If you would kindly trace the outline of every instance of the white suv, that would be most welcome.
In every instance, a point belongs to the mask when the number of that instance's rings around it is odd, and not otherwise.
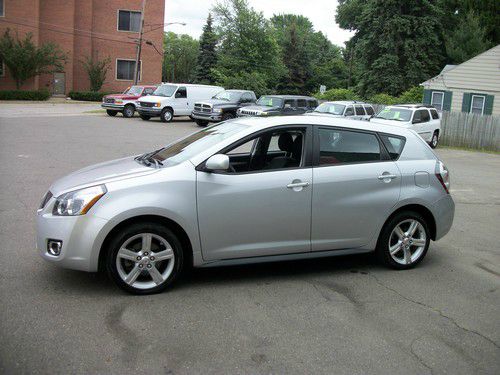
[[[437,146],[439,139],[441,127],[440,124],[441,120],[438,112],[434,107],[420,104],[407,104],[403,105],[398,105],[388,106],[383,109],[375,116],[370,119],[371,123],[390,124],[401,126],[412,129],[416,132],[433,148]]]
[[[364,120],[368,121],[374,114],[374,110],[372,105],[363,102],[355,101],[330,101],[321,103],[314,111],[307,113],[314,115],[327,115],[335,117],[346,117],[352,119],[360,120]]]

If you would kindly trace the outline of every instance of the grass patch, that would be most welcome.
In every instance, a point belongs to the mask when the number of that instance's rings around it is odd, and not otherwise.
[[[106,110],[102,109],[98,109],[96,110],[92,110],[83,112],[83,113],[88,114],[105,114],[106,112]]]

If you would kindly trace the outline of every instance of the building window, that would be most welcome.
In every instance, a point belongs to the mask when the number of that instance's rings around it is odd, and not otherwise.
[[[444,94],[443,92],[432,92],[431,105],[437,109],[437,110],[441,111],[443,110]]]
[[[0,0],[0,17],[4,17],[5,9],[5,0]]]
[[[135,60],[121,59],[117,59],[116,66],[116,80],[127,80],[131,81],[134,80]],[[141,79],[141,71],[142,65],[139,61],[139,72],[138,81],[142,80]]]
[[[118,10],[118,30],[121,31],[139,32],[140,28],[141,18],[141,12],[124,10]]]
[[[472,95],[470,113],[477,113],[482,115],[484,111],[485,100],[485,96],[477,95]]]

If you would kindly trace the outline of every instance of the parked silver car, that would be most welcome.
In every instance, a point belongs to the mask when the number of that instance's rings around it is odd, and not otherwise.
[[[170,286],[185,266],[204,267],[319,257],[375,251],[384,263],[397,269],[406,269],[415,266],[425,257],[431,239],[438,240],[450,230],[454,215],[454,203],[449,193],[449,172],[425,142],[413,131],[405,128],[322,116],[290,116],[263,118],[241,118],[216,124],[153,152],[108,162],[85,168],[56,181],[44,198],[37,214],[37,246],[42,258],[64,267],[93,272],[103,266],[118,285],[129,292],[144,294],[160,291]]]

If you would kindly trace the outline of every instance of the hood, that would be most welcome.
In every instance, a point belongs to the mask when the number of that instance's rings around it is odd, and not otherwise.
[[[235,106],[233,105],[237,104],[236,102],[232,102],[224,100],[216,99],[208,99],[198,102],[194,103],[197,104],[208,104],[212,106],[213,107],[222,107],[228,105]]]
[[[160,96],[152,95],[147,95],[149,96],[144,96],[140,97],[140,101],[145,102],[152,102],[157,103],[155,102],[166,100],[166,99],[169,100],[173,97]]]
[[[400,121],[394,120],[390,120],[378,118],[371,118],[369,121],[373,123],[388,125],[403,126],[409,125],[409,123],[407,122]]]
[[[252,106],[248,106],[242,107],[243,110],[260,111],[262,112],[267,111],[278,111],[282,108],[278,107],[274,107],[255,105],[250,105]]]
[[[160,170],[137,163],[132,156],[125,158],[109,161],[103,163],[92,165],[76,171],[56,181],[49,189],[55,197],[62,193],[80,188],[96,185],[108,182],[154,173]]]
[[[120,99],[125,100],[136,99],[140,97],[140,96],[135,95],[123,94],[113,94],[109,95],[106,95],[105,98]]]
[[[344,116],[342,115],[338,115],[329,113],[319,112],[311,111],[313,112],[306,112],[305,115],[320,116],[337,117],[335,118],[342,117]]]

